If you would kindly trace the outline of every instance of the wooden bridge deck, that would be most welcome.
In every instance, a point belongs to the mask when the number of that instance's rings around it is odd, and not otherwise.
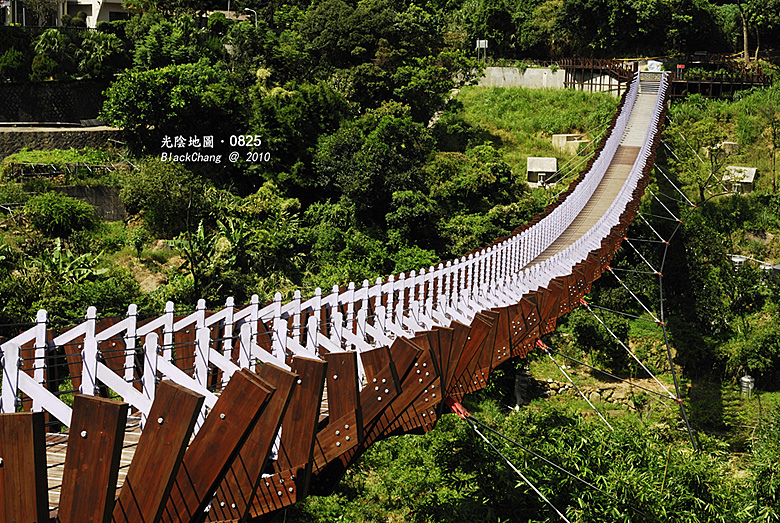
[[[644,91],[638,95],[625,132],[620,145],[608,169],[593,195],[583,209],[568,228],[543,252],[528,264],[529,267],[537,264],[564,250],[571,245],[595,225],[607,209],[611,206],[628,176],[635,162],[643,144],[649,123],[649,116],[652,111],[658,93]]]

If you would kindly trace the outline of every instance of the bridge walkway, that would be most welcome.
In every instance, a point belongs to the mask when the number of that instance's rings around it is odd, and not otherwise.
[[[623,137],[608,169],[593,195],[583,209],[568,228],[545,250],[529,263],[529,267],[548,259],[570,246],[594,226],[615,200],[630,172],[645,141],[651,117],[658,93],[659,82],[642,80],[640,84],[640,88]]]

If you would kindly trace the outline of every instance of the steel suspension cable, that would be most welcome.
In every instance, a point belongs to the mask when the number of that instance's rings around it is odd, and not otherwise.
[[[624,240],[639,256],[651,270],[657,275],[662,276],[661,272],[656,270],[645,257],[631,242],[631,241],[626,238]]]
[[[675,401],[678,399],[668,392],[668,396],[641,385],[637,384],[629,380],[617,376],[601,369],[599,369],[573,357],[551,348],[550,350],[555,354],[560,356],[594,371],[614,379],[646,391],[663,399],[670,399]]]
[[[552,503],[530,480],[518,470],[504,454],[499,451],[485,435],[480,432],[475,423],[470,421],[468,417],[463,418],[468,422],[472,428],[494,452],[496,452],[517,475],[550,507],[556,512],[561,519],[567,523],[571,523]]]
[[[564,369],[560,366],[550,353],[550,348],[541,342],[541,340],[537,340],[537,344],[574,387],[583,398],[598,415],[604,423],[608,426],[611,431],[614,431],[614,429],[600,412],[586,396]]]
[[[680,396],[674,397],[671,393],[657,378],[621,340],[617,336],[595,312],[590,307],[588,303],[581,299],[581,302],[588,310],[610,334],[632,357],[667,393],[669,398],[675,400]]]
[[[677,399],[681,414],[686,425],[687,431],[693,448],[698,451],[698,447],[694,433],[689,422],[683,400],[681,399],[680,390],[672,355],[667,331],[664,318],[665,316],[663,286],[663,279],[659,275],[659,312],[661,320],[660,324],[662,328],[665,343],[667,351],[667,355],[671,370],[676,391]],[[664,248],[661,269],[663,271],[668,251],[669,246],[668,242]],[[670,237],[670,239],[676,235],[682,223],[681,221],[675,228]]]
[[[644,310],[654,318],[656,322],[660,321],[644,304],[636,295],[633,291],[631,291],[628,287],[614,272],[608,265],[607,269],[618,281],[631,295],[641,305]]]
[[[634,511],[644,516],[649,517],[649,515],[631,505],[627,505],[622,501],[616,497],[608,493],[592,483],[560,466],[543,455],[525,446],[513,439],[508,437],[491,427],[474,416],[470,414],[469,419],[478,424],[485,429],[508,443],[513,445],[542,461],[550,466],[589,487],[603,494],[614,501],[629,508]]]

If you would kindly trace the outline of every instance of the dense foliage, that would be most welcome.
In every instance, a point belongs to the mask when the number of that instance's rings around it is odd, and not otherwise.
[[[169,299],[185,310],[202,297],[215,307],[231,295],[241,304],[257,293],[264,302],[276,292],[309,291],[424,268],[491,243],[539,213],[555,192],[530,189],[524,180],[527,156],[555,156],[562,164],[571,158],[551,149],[551,133],[585,133],[596,143],[615,109],[615,98],[591,93],[472,88],[482,66],[472,59],[474,39],[488,38],[490,57],[513,59],[647,55],[704,50],[724,53],[777,45],[777,1],[651,0],[627,3],[616,0],[449,1],[324,0],[283,3],[235,0],[233,10],[256,9],[258,16],[239,21],[205,11],[220,7],[211,2],[128,0],[133,17],[83,32],[84,16],[68,17],[62,29],[0,28],[0,81],[24,82],[87,78],[111,79],[101,117],[126,131],[128,170],[117,173],[128,223],[100,223],[89,206],[48,189],[72,181],[58,166],[75,162],[93,165],[116,159],[118,153],[92,151],[22,152],[4,162],[0,202],[9,213],[0,235],[0,321],[9,332],[45,308],[54,327],[78,322],[91,304],[104,316],[124,314],[128,303],[138,303],[142,314],[158,313]],[[643,216],[629,231],[640,249],[621,249],[611,266],[637,297],[606,273],[587,298],[605,309],[597,319],[582,307],[564,318],[548,343],[565,355],[625,377],[645,373],[623,349],[628,345],[653,373],[670,371],[663,332],[653,319],[663,289],[667,332],[695,429],[703,452],[692,453],[675,411],[658,414],[640,394],[632,397],[633,414],[613,413],[614,432],[572,410],[542,401],[511,415],[489,402],[471,406],[494,427],[599,485],[606,497],[510,448],[505,451],[572,521],[777,521],[780,420],[771,408],[757,416],[727,405],[720,386],[750,372],[765,391],[780,384],[780,283],[752,260],[735,269],[729,256],[741,255],[769,263],[780,261],[780,204],[775,173],[780,121],[778,88],[743,93],[726,102],[694,96],[672,106],[664,139],[672,152],[658,154],[659,174],[641,208]],[[464,423],[448,415],[428,436],[387,439],[370,450],[329,497],[313,498],[279,516],[294,521],[553,521],[555,515],[484,447]],[[739,163],[758,166],[760,175],[753,195],[728,194],[721,181],[725,166]],[[22,162],[44,162],[57,175],[10,179]],[[166,161],[163,154],[208,154],[207,161]],[[509,387],[493,383],[488,394],[506,400]],[[665,177],[678,183],[696,208],[690,208]],[[235,162],[226,155],[237,148],[242,153]],[[707,383],[718,382],[713,400]]]

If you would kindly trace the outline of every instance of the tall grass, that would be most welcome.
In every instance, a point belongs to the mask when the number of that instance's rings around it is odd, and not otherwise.
[[[462,119],[471,126],[483,128],[500,140],[500,147],[505,159],[515,172],[524,176],[526,172],[526,158],[535,156],[556,157],[559,161],[559,167],[572,156],[555,151],[552,145],[552,134],[580,133],[595,136],[609,123],[617,107],[618,99],[606,93],[591,93],[569,90],[486,87],[464,87],[456,98],[463,104]]]

